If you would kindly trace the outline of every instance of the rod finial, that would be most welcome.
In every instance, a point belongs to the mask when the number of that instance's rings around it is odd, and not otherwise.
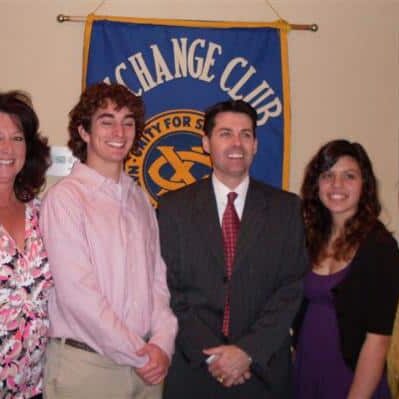
[[[317,24],[312,24],[311,27],[311,31],[313,32],[317,32],[319,28]]]
[[[69,21],[69,17],[63,14],[58,14],[56,20],[57,18],[57,22],[62,23],[66,21]]]

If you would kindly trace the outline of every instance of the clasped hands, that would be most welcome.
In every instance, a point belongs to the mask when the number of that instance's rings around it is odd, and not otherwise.
[[[214,378],[218,380],[223,385],[226,387],[242,384],[251,377],[250,368],[252,360],[242,349],[234,345],[224,345],[205,349],[202,352],[208,356],[214,355],[214,359],[208,366],[208,370]]]
[[[143,367],[139,368],[134,368],[137,374],[146,384],[151,385],[155,385],[161,383],[166,376],[169,366],[170,362],[168,357],[166,353],[159,347],[156,344],[146,343],[140,350],[136,352],[138,356],[143,356],[147,355],[149,360]]]

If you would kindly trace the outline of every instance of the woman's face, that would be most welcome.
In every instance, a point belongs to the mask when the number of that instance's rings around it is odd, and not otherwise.
[[[331,213],[333,221],[338,222],[344,222],[356,213],[361,196],[363,183],[361,171],[359,165],[355,159],[349,156],[341,156],[338,160],[331,168],[320,175],[318,180],[319,190],[319,196],[320,200],[323,204]]]
[[[0,112],[0,183],[13,185],[16,177],[23,167],[26,156],[26,145],[24,133],[19,125],[13,117],[6,113]]]

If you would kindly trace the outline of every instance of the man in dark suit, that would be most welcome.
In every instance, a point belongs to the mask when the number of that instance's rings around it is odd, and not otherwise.
[[[287,399],[291,397],[290,327],[302,297],[302,278],[307,265],[299,199],[294,195],[271,187],[249,178],[249,169],[257,150],[256,127],[257,115],[255,110],[244,101],[227,101],[215,105],[207,110],[204,122],[203,148],[211,156],[213,167],[212,177],[166,195],[160,199],[159,217],[162,254],[167,265],[168,282],[171,293],[171,305],[178,318],[179,326],[175,352],[165,384],[164,399],[230,399],[234,398],[251,399]]]

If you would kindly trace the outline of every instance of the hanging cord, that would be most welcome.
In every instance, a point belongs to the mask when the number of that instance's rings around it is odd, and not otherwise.
[[[288,24],[288,30],[309,30],[313,32],[317,32],[318,30],[318,25],[316,24],[310,24],[312,25],[306,24],[293,24],[289,23],[284,19],[282,17],[276,9],[271,3],[269,0],[265,0],[266,3],[270,9],[271,9],[278,19],[284,23]]]
[[[102,5],[104,4],[106,0],[102,0],[98,6],[91,12],[91,14],[95,14],[98,9],[101,8]]]
[[[284,20],[275,8],[276,7],[273,7],[269,0],[265,0],[270,9],[272,10],[279,20]]]
[[[269,0],[264,0],[268,6],[273,12],[277,17],[280,20],[289,27],[289,30],[298,30],[318,32],[318,24],[289,24],[284,20],[276,9],[272,5]],[[74,16],[59,14],[56,18],[58,22],[62,23],[63,22],[85,22],[87,17],[88,16]],[[107,0],[102,0],[97,7],[93,10],[91,14],[95,14],[95,12],[99,10],[104,4]],[[211,22],[216,22],[214,21],[208,21]]]

